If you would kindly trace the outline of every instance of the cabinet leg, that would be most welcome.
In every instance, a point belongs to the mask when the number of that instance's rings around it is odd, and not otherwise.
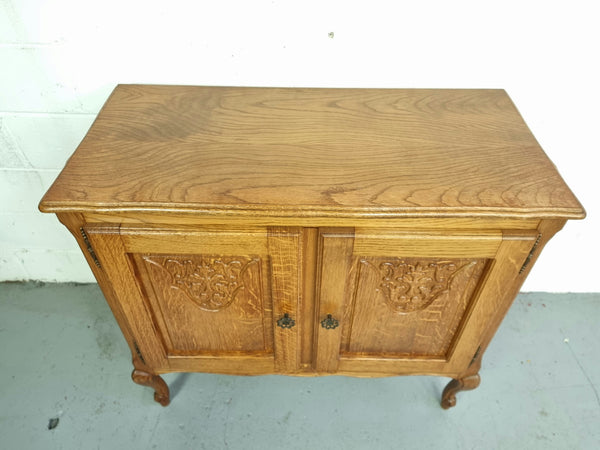
[[[165,382],[160,376],[143,371],[144,370],[134,369],[131,375],[132,379],[135,383],[153,388],[155,390],[154,399],[163,406],[168,406],[170,402],[169,388]]]
[[[480,378],[479,374],[472,375],[457,379],[453,379],[448,383],[443,392],[441,402],[442,408],[447,409],[456,405],[456,394],[460,391],[476,389],[480,383]]]

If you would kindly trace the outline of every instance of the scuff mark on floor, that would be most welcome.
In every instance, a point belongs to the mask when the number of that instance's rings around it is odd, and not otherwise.
[[[57,417],[53,418],[50,418],[49,421],[48,426],[48,430],[52,430],[54,429],[58,426],[59,422],[59,418]]]

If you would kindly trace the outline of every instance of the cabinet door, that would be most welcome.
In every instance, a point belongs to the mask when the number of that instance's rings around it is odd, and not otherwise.
[[[517,235],[504,235],[500,232],[410,232],[358,229],[353,233],[342,230],[320,230],[320,264],[317,293],[318,308],[315,369],[319,372],[358,372],[376,374],[420,373],[425,374],[459,373],[469,366],[492,319],[507,308],[511,300],[504,295],[515,280],[538,234],[526,232]]]
[[[291,328],[278,327],[276,322],[286,314],[293,320],[298,316],[300,250],[300,230],[280,228],[270,230],[262,229],[177,228],[171,229],[128,227],[89,227],[85,230],[110,281],[126,324],[135,340],[134,346],[150,366],[158,372],[176,370],[251,374],[295,371],[299,368],[298,339],[301,326],[298,320]]]

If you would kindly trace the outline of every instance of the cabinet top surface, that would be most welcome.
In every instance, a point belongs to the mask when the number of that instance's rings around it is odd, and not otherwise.
[[[497,216],[582,218],[585,212],[533,136],[504,90],[257,88],[119,85],[113,92],[84,139],[40,204],[41,211],[162,211],[262,215],[332,215],[353,217],[460,216]]]

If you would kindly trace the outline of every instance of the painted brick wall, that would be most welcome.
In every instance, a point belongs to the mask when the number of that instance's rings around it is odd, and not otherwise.
[[[326,1],[226,1],[214,2],[154,1],[0,0],[0,280],[93,281],[92,276],[72,238],[54,217],[37,212],[38,201],[87,130],[111,90],[118,83],[146,83],[273,86],[440,87],[504,87],[520,109],[530,127],[588,211],[587,221],[570,223],[550,245],[525,286],[526,290],[563,291],[600,291],[600,280],[594,274],[599,243],[597,161],[600,148],[597,107],[600,103],[598,53],[599,32],[595,1],[510,1],[494,2],[468,1],[378,2]]]

